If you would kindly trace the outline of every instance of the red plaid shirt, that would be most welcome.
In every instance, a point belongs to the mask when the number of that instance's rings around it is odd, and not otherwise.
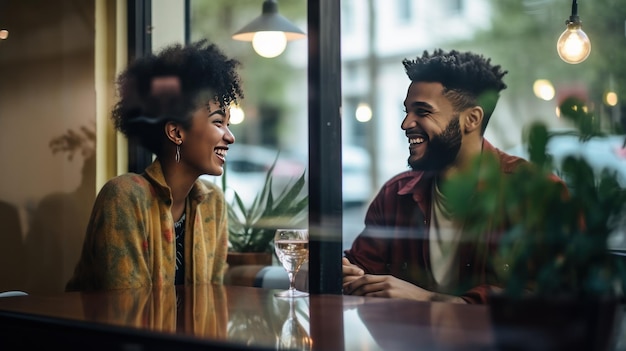
[[[355,240],[351,248],[345,251],[345,257],[369,274],[389,274],[431,291],[449,294],[451,292],[439,290],[430,265],[429,233],[431,214],[431,195],[433,174],[417,171],[408,171],[395,176],[384,184],[370,205],[365,218],[365,228]],[[457,288],[452,294],[459,296],[469,303],[486,303],[489,292],[493,287],[501,285],[491,261],[498,247],[499,239],[504,228],[491,227],[479,240],[462,240],[459,249]],[[503,153],[483,139],[483,152],[493,153],[500,161],[500,168],[503,174],[511,174],[519,165],[529,162],[523,159]]]

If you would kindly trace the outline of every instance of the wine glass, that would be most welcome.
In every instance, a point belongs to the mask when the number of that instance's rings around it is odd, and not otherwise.
[[[273,295],[277,297],[286,297],[290,298],[297,297],[305,297],[309,295],[307,292],[300,291],[295,288],[295,281],[296,275],[302,264],[307,261],[309,252],[308,247],[309,242],[308,229],[277,229],[275,233],[274,240],[275,250],[278,258],[288,274],[290,286],[288,290],[277,292]]]

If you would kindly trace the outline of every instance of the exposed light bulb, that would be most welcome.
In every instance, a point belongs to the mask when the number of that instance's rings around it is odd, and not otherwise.
[[[567,28],[560,36],[557,43],[557,51],[561,59],[566,62],[572,64],[577,64],[586,60],[590,53],[591,49],[591,42],[586,34],[582,29],[582,24],[578,21],[567,21]]]
[[[372,111],[369,105],[365,103],[360,103],[357,107],[355,114],[356,120],[363,123],[366,122],[370,121],[372,117]]]
[[[606,104],[613,107],[617,105],[618,101],[618,97],[616,93],[612,91],[610,91],[605,94],[604,99]]]
[[[232,104],[229,109],[230,115],[230,123],[234,125],[236,125],[240,124],[244,121],[245,117],[245,114],[242,108],[235,104]]]
[[[280,31],[261,31],[255,33],[252,41],[252,45],[255,51],[262,57],[271,58],[279,56],[286,48],[287,40],[284,32]]]
[[[533,91],[536,97],[546,101],[549,101],[553,99],[555,95],[555,91],[554,87],[550,81],[545,79],[539,79],[534,82],[533,87]]]
[[[4,30],[0,30],[0,40],[3,40],[8,38],[9,34],[9,32],[8,31],[3,29]]]

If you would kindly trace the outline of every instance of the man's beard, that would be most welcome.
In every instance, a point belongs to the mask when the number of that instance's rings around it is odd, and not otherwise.
[[[457,156],[461,146],[462,136],[460,127],[459,114],[456,114],[453,118],[443,132],[434,136],[428,143],[426,152],[422,157],[412,162],[410,156],[408,162],[411,169],[422,171],[440,171],[453,163]]]

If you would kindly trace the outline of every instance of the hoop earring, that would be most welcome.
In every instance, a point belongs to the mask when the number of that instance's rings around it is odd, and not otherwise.
[[[176,150],[175,157],[176,163],[179,163],[180,161],[180,145],[176,145]]]

